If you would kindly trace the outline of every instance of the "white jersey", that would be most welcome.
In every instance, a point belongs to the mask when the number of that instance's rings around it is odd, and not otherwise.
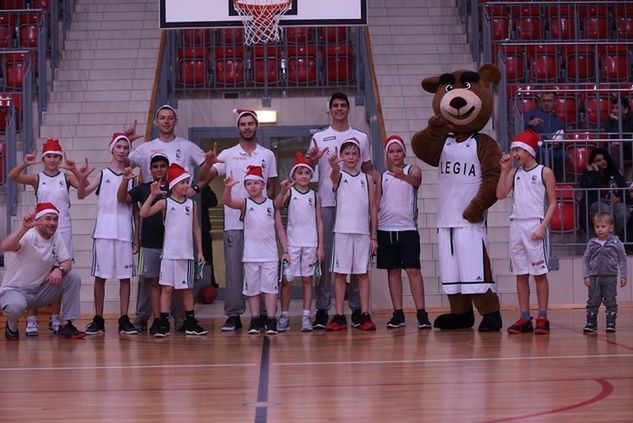
[[[310,189],[304,193],[298,190],[294,186],[290,188],[290,196],[288,199],[288,210],[287,229],[288,245],[298,247],[318,247],[318,240],[316,220],[316,193]]]
[[[244,228],[244,245],[243,262],[263,262],[278,261],[278,256],[274,215],[275,211],[273,201],[267,198],[260,204],[250,198],[245,198],[245,205],[244,214],[242,217]]]
[[[338,153],[344,141],[350,138],[354,138],[358,140],[360,147],[361,159],[356,169],[360,172],[362,164],[371,161],[371,156],[368,138],[366,134],[351,127],[344,131],[340,131],[334,130],[331,126],[321,131],[314,134],[310,145],[311,149],[315,144],[319,150],[328,148],[327,152],[320,158],[317,164],[318,184],[318,194],[321,200],[321,207],[335,207],[336,203],[331,178],[331,167],[327,158],[335,153],[335,149]]]
[[[382,195],[379,207],[378,222],[378,230],[395,232],[400,231],[417,230],[417,217],[418,213],[417,204],[417,193],[418,189],[407,182],[394,177],[392,173],[387,171],[382,174],[381,181],[381,185]],[[412,167],[411,165],[405,165],[402,172],[406,175],[409,175]]]
[[[543,219],[545,214],[546,190],[543,178],[543,174],[544,166],[539,164],[527,171],[522,167],[518,168],[514,176],[513,187],[514,190],[512,211],[510,215],[510,219]]]
[[[170,163],[176,163],[185,168],[189,169],[189,173],[193,174],[193,167],[201,165],[204,161],[205,157],[204,152],[198,145],[188,140],[177,137],[173,140],[168,142],[163,141],[158,138],[141,144],[129,154],[129,159],[134,166],[140,166],[143,174],[144,182],[152,182],[153,178],[151,174],[150,167],[151,156],[156,153],[162,153],[166,155]]]
[[[50,239],[46,239],[41,236],[36,228],[30,228],[19,241],[20,247],[16,252],[5,252],[7,266],[0,292],[8,288],[19,288],[29,291],[37,289],[48,277],[51,271],[53,266],[70,259],[71,258],[66,248],[62,237],[59,232],[55,232]]]
[[[277,165],[274,153],[270,150],[262,146],[257,144],[255,148],[251,153],[247,153],[239,143],[236,146],[226,149],[219,153],[218,158],[224,162],[214,164],[219,176],[223,177],[231,173],[234,180],[240,182],[233,186],[231,193],[233,199],[244,199],[248,196],[243,182],[247,171],[247,166],[261,166],[263,171],[263,177],[266,184],[269,179],[277,177]],[[243,224],[240,218],[240,211],[224,206],[224,230],[243,230]],[[267,196],[266,185],[262,195]]]
[[[369,211],[369,196],[368,179],[366,174],[362,172],[352,175],[342,170],[340,179],[335,191],[336,197],[336,215],[334,229],[334,233],[357,234],[364,234],[369,235],[370,218]]]
[[[35,192],[36,198],[38,203],[49,202],[53,204],[59,211],[59,229],[65,229],[71,227],[70,207],[69,188],[66,174],[62,172],[58,172],[55,176],[50,176],[43,172],[38,172],[37,188]]]
[[[98,197],[97,206],[97,216],[93,238],[108,239],[112,239],[129,242],[133,240],[133,205],[117,201],[117,192],[122,180],[122,174],[115,173],[112,169],[106,168],[101,171],[100,176],[100,182],[96,192]],[[127,192],[133,187],[133,180],[129,180]]]
[[[463,227],[473,225],[462,217],[464,211],[479,191],[482,181],[481,165],[477,153],[478,145],[477,141],[478,133],[462,142],[457,142],[454,138],[449,136],[445,141],[439,164],[438,195],[438,207],[437,228]],[[484,226],[484,222],[475,224]]]
[[[164,224],[165,230],[162,254],[161,258],[170,259],[184,259],[193,260],[193,221],[194,217],[193,200],[187,199],[181,203],[170,197],[169,197],[164,200],[166,202],[164,218]]]

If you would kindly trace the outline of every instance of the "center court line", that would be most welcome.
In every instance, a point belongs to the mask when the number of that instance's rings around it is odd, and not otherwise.
[[[34,367],[12,368],[0,368],[0,372],[11,372],[34,371],[80,370],[105,370],[134,369],[166,369],[175,368],[179,369],[188,368],[213,368],[236,367],[254,367],[258,365],[254,363],[252,364],[238,363],[240,364],[202,364],[184,365],[180,364],[174,365],[126,365],[104,366],[59,367]]]
[[[275,366],[279,366],[328,365],[343,365],[366,364],[401,364],[424,363],[445,363],[468,362],[483,362],[506,361],[544,360],[579,359],[614,358],[626,358],[633,357],[633,354],[604,354],[600,355],[580,355],[558,356],[536,356],[514,357],[483,358],[445,359],[432,359],[410,360],[379,360],[357,361],[330,361],[308,362],[296,362],[274,363]]]

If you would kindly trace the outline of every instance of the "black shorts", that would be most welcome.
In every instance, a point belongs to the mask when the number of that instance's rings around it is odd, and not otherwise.
[[[418,231],[413,230],[392,232],[377,230],[378,249],[377,256],[377,267],[380,269],[421,269],[420,256],[420,240]]]

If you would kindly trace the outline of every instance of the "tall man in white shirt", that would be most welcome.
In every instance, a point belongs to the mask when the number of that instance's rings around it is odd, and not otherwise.
[[[206,162],[201,166],[199,180],[206,184],[217,176],[223,177],[231,173],[234,180],[239,182],[232,187],[232,199],[245,199],[247,195],[243,182],[248,166],[261,166],[265,183],[264,194],[270,198],[274,198],[277,175],[277,166],[276,159],[272,151],[258,144],[256,137],[258,125],[257,116],[253,110],[236,110],[237,116],[237,127],[240,137],[237,145],[222,151],[216,158],[214,150],[207,152]],[[224,248],[225,270],[225,300],[224,307],[227,320],[220,330],[225,331],[234,331],[242,327],[240,317],[245,311],[245,302],[242,294],[243,282],[243,270],[242,259],[244,244],[243,223],[240,219],[240,211],[224,206]]]

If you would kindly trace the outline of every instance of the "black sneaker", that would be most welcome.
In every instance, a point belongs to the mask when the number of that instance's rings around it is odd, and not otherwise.
[[[102,316],[96,315],[95,314],[92,321],[87,326],[85,332],[88,335],[92,335],[101,334],[105,332],[105,322]]]
[[[266,334],[278,334],[277,321],[274,317],[270,318],[266,318]]]
[[[209,334],[207,330],[200,326],[198,320],[194,318],[190,319],[186,319],[184,324],[185,328],[185,335],[191,335],[200,336]]]
[[[406,327],[405,318],[404,314],[402,310],[394,310],[392,317],[387,323],[387,328],[397,328]]]
[[[315,318],[313,322],[313,329],[316,330],[325,330],[328,323],[328,315],[327,310],[323,309],[318,309],[316,313]]]
[[[610,312],[609,311],[606,315],[606,332],[616,332],[616,317],[617,317],[616,313]]]
[[[72,323],[70,320],[66,324],[60,327],[57,333],[58,336],[63,337],[69,339],[80,339],[86,337],[86,332],[79,331]]]
[[[5,324],[5,338],[10,341],[13,340],[19,340],[19,332],[18,330],[14,331],[10,330],[8,324],[9,323]]]
[[[428,329],[432,328],[432,325],[428,317],[428,313],[424,310],[418,310],[416,315],[418,322],[418,329]]]
[[[149,329],[149,334],[153,336],[154,335],[157,333],[160,327],[160,319],[155,317]]]
[[[597,330],[597,314],[595,313],[587,313],[587,323],[585,327],[583,328],[583,332],[588,333],[589,333],[593,332]]]
[[[242,324],[239,316],[229,316],[224,324],[221,328],[222,333],[223,332],[228,332],[235,331],[242,328]]]
[[[248,330],[248,334],[259,334],[262,330],[263,329],[262,324],[259,317],[252,317],[251,320],[250,325]]]
[[[126,315],[122,315],[118,320],[118,328],[119,332],[123,332],[124,334],[131,335],[138,334],[138,330],[130,321],[128,316]]]
[[[351,317],[352,325],[353,328],[359,328],[362,322],[362,318],[361,317],[362,313],[360,309],[353,309]]]
[[[156,332],[153,337],[160,338],[164,338],[169,336],[170,334],[170,325],[169,320],[165,319],[159,319],[158,327]]]

